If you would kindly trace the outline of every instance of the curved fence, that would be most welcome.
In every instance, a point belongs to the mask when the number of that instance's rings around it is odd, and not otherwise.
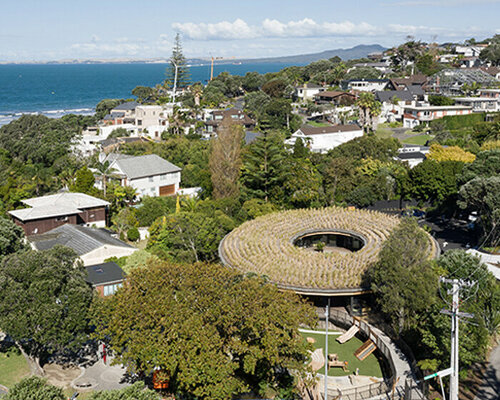
[[[368,399],[386,394],[395,399],[400,398],[419,400],[426,399],[418,386],[412,378],[415,362],[413,357],[409,357],[410,359],[405,366],[399,361],[394,359],[394,354],[388,342],[390,340],[386,337],[382,338],[383,335],[378,334],[369,324],[364,321],[355,319],[346,312],[334,309],[330,309],[329,321],[347,328],[356,323],[363,335],[372,340],[376,345],[378,350],[384,357],[387,361],[391,372],[390,376],[383,381],[375,383],[347,388],[328,388],[328,399],[359,400],[364,399]]]

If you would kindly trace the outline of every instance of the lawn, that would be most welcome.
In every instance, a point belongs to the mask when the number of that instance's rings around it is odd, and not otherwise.
[[[408,144],[421,145],[425,145],[426,142],[434,138],[434,136],[425,134],[422,135],[414,136],[407,139],[403,140],[403,143]]]
[[[0,352],[0,384],[10,388],[12,387],[23,378],[29,375],[30,371],[28,363],[20,352],[15,346],[12,346],[7,349],[3,349]]]
[[[389,129],[382,127],[379,126],[375,133],[375,136],[379,138],[388,138],[392,137],[393,133],[393,131]]]
[[[331,124],[329,123],[313,121],[308,121],[307,124],[314,127],[324,127],[331,126]]]
[[[382,378],[382,372],[378,361],[373,353],[363,361],[359,361],[354,355],[354,352],[364,343],[356,337],[355,337],[343,344],[337,343],[336,338],[340,335],[329,335],[328,350],[329,354],[336,353],[340,361],[348,361],[348,368],[349,372],[344,372],[342,368],[331,368],[329,371],[329,376],[344,376],[352,374],[355,372],[356,368],[359,368],[359,375],[370,376]],[[311,337],[317,341],[312,345],[316,348],[322,348],[324,355],[325,339],[325,335],[320,333],[307,333],[301,332],[301,334],[304,338]],[[323,373],[325,369],[322,369],[317,372]]]

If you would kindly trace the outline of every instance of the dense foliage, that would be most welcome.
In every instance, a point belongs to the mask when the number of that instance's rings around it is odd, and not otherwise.
[[[33,376],[31,377],[25,378],[12,387],[9,391],[3,398],[5,400],[67,400],[62,389],[49,383],[44,379],[37,376]]]
[[[206,264],[182,265],[163,263],[153,263],[138,273],[132,272],[126,285],[114,296],[96,304],[94,312],[97,331],[102,338],[109,338],[109,345],[119,360],[132,371],[150,374],[158,367],[169,381],[169,390],[189,399],[227,399],[233,395],[251,390],[264,394],[289,390],[293,383],[290,371],[299,376],[306,370],[307,347],[297,330],[300,323],[312,324],[315,319],[313,309],[301,302],[293,295],[280,292],[276,287],[255,276],[241,276],[221,266]]]

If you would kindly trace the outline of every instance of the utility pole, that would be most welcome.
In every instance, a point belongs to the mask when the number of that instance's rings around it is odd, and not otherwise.
[[[171,63],[174,65],[175,69],[174,80],[173,91],[172,102],[172,106],[176,105],[175,104],[176,91],[178,72],[178,66],[172,59]]]
[[[450,367],[451,371],[450,378],[450,389],[449,400],[458,400],[459,382],[459,321],[460,317],[468,318],[472,318],[473,314],[459,312],[460,298],[460,291],[462,287],[471,287],[474,283],[456,279],[448,279],[441,277],[440,282],[451,284],[452,288],[448,292],[448,294],[452,294],[452,299],[451,310],[441,310],[441,313],[449,315],[452,317],[451,326],[451,348]]]
[[[325,312],[325,324],[326,328],[325,333],[325,369],[324,390],[324,400],[328,400],[328,346],[328,338],[329,340],[328,334],[329,318],[330,312],[329,307],[330,309],[330,298],[328,298],[328,301]]]

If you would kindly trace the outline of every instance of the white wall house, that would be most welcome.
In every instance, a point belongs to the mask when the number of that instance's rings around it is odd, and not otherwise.
[[[156,155],[146,155],[137,157],[118,154],[110,154],[106,159],[110,161],[110,168],[116,170],[115,176],[120,177],[121,186],[129,186],[135,188],[138,197],[149,196],[166,196],[175,195],[179,189],[181,177],[181,169],[173,164]]]
[[[467,115],[472,113],[472,107],[459,105],[443,106],[418,105],[414,106],[405,107],[403,119],[403,127],[412,129],[421,123],[426,123],[436,119],[442,118],[446,116]]]
[[[315,97],[314,96],[323,91],[326,89],[319,85],[308,83],[301,86],[298,86],[294,88],[294,93],[297,98],[305,101],[306,100],[311,100]]]
[[[356,125],[335,125],[323,127],[315,127],[304,125],[293,134],[290,139],[286,140],[285,143],[291,146],[295,145],[296,141],[299,137],[312,152],[325,153],[338,146],[355,138],[363,136],[362,128]]]
[[[389,81],[386,79],[357,79],[355,80],[349,80],[344,83],[344,88],[347,90],[352,90],[368,92],[381,91],[385,89]]]
[[[500,110],[500,104],[499,100],[494,98],[488,97],[456,97],[454,99],[456,104],[459,105],[468,106],[472,107],[473,112],[496,112]]]

